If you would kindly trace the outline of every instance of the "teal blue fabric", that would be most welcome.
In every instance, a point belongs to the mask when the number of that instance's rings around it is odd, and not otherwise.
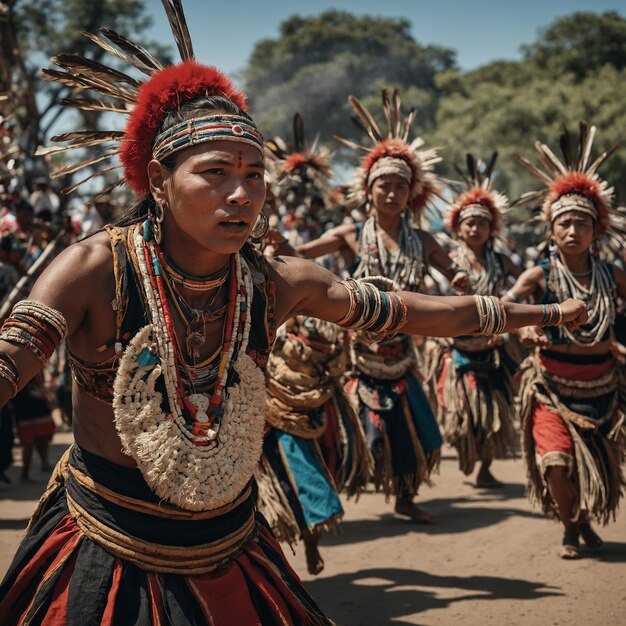
[[[336,493],[316,455],[311,441],[299,438],[281,431],[276,431],[276,436],[297,487],[297,495],[303,511],[307,527],[326,523],[334,517],[343,514],[343,508]]]
[[[442,446],[443,440],[437,422],[430,405],[421,385],[411,373],[407,373],[408,389],[408,396],[409,404],[419,440],[426,455]]]

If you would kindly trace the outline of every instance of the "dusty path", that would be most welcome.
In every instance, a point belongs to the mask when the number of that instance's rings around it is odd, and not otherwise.
[[[301,546],[290,560],[322,607],[341,626],[403,624],[483,626],[528,624],[534,626],[609,626],[626,624],[626,514],[623,509],[616,522],[600,532],[607,544],[599,554],[584,553],[585,558],[575,562],[562,562],[556,555],[561,536],[559,527],[532,510],[523,495],[523,466],[521,461],[495,462],[494,473],[510,485],[503,490],[488,492],[475,490],[458,471],[453,455],[447,452],[434,488],[424,489],[419,502],[440,517],[437,526],[415,526],[396,519],[380,494],[366,494],[356,503],[346,503],[346,518],[341,531],[325,538],[321,549],[327,568],[315,580],[307,574]],[[30,514],[46,481],[33,485],[0,485],[0,574],[4,574]],[[56,435],[53,453],[57,459],[71,439],[69,434]],[[17,481],[16,467],[8,473]]]

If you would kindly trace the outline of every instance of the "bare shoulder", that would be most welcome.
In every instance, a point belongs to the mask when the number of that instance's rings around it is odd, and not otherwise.
[[[320,281],[320,279],[331,280],[338,280],[338,278],[313,261],[297,257],[280,255],[268,260],[270,276],[277,284],[286,287],[296,288],[307,283]]]
[[[434,250],[440,249],[441,246],[435,237],[430,233],[422,229],[413,229],[421,239],[422,245],[427,256]]]
[[[54,259],[37,280],[30,294],[30,298],[38,300],[63,312],[70,328],[76,328],[90,304],[102,296],[110,300],[110,292],[114,284],[112,251],[108,234],[104,232],[92,236],[85,240],[71,245],[62,252]]]
[[[296,314],[307,314],[312,309],[311,303],[322,302],[328,298],[329,289],[341,280],[335,275],[314,262],[302,258],[283,256],[279,256],[269,260],[269,274],[276,286],[276,318],[281,323]]]

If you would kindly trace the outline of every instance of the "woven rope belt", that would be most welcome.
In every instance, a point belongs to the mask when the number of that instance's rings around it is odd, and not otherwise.
[[[66,490],[69,513],[85,536],[113,555],[146,570],[162,573],[193,575],[209,573],[230,563],[254,537],[257,529],[254,508],[238,524],[235,530],[208,543],[185,546],[177,546],[150,542],[113,528],[93,514]],[[165,503],[148,502],[120,494],[96,482],[88,475],[67,462],[69,452],[58,466],[59,473],[66,481],[72,481],[82,490],[87,490],[106,502],[139,513],[165,519],[189,522],[215,519],[230,512],[252,496],[252,488],[249,484],[236,500],[219,509],[203,512],[187,511]]]

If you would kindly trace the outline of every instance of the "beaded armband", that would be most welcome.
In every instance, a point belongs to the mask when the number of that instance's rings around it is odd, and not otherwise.
[[[17,394],[19,382],[19,372],[15,362],[7,353],[0,353],[0,378],[6,381],[11,386],[12,392],[11,397],[13,397]]]
[[[543,317],[540,325],[544,327],[547,326],[559,326],[563,325],[563,313],[562,309],[560,305],[555,303],[555,304],[542,304]]]
[[[484,335],[496,335],[504,333],[507,320],[507,315],[504,305],[500,299],[494,296],[486,296],[474,295],[477,310],[479,318],[479,334]]]
[[[24,346],[30,350],[42,364],[51,357],[58,345],[67,335],[67,323],[62,313],[37,301],[29,300],[24,300],[15,305],[10,316],[5,321],[0,331],[0,339],[15,344]]]
[[[506,295],[512,299],[514,303],[520,303],[521,301],[518,295],[511,289],[509,289],[506,293]]]
[[[396,293],[384,289],[393,289],[393,282],[383,277],[372,277],[359,280],[349,279],[341,282],[350,295],[350,306],[346,315],[336,323],[343,328],[366,332],[373,341],[378,341],[393,336],[402,330],[407,320],[407,307],[401,297]],[[380,283],[382,288],[377,287],[374,282]]]

